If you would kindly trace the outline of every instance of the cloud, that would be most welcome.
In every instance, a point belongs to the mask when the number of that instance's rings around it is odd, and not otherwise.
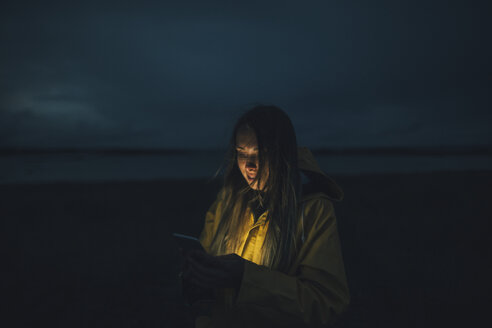
[[[0,113],[2,120],[1,144],[43,146],[73,145],[98,146],[212,147],[220,144],[244,104],[259,102],[278,104],[291,115],[305,144],[328,145],[383,145],[392,142],[424,144],[428,139],[456,142],[462,135],[470,143],[483,141],[488,129],[482,123],[488,116],[491,65],[488,59],[492,54],[489,43],[479,36],[486,18],[482,12],[467,5],[428,3],[423,7],[393,2],[365,5],[349,1],[338,4],[323,2],[310,6],[286,4],[280,7],[269,3],[243,4],[192,1],[193,6],[155,2],[147,6],[114,7],[104,1],[96,6],[88,5],[83,7],[37,5],[39,10],[12,9],[1,14],[0,40],[6,50],[0,53]],[[482,23],[479,30],[470,22]]]

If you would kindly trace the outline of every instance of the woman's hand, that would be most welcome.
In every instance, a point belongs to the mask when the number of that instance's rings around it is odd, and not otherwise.
[[[180,280],[181,292],[186,304],[192,307],[201,301],[206,300],[213,300],[215,297],[213,288],[204,288],[192,282],[187,278],[186,274],[189,270],[188,252],[186,252],[180,248],[180,252],[183,258],[181,265],[181,271],[178,276]]]
[[[201,251],[191,251],[187,257],[187,269],[183,274],[184,279],[203,288],[226,288],[230,287],[238,289],[242,280],[244,269],[244,259],[235,254],[231,254],[220,256],[213,256]]]

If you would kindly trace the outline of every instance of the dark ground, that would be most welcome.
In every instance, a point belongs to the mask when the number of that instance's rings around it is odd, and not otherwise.
[[[203,181],[155,181],[151,182],[70,183],[25,185],[0,185],[0,197],[2,270],[0,327],[180,327],[187,314],[181,304],[177,279],[179,259],[170,235],[174,231],[198,236],[204,214],[215,197],[219,184],[207,184]],[[456,327],[490,326],[482,320],[488,319],[492,303],[490,243],[492,171],[475,172],[445,172],[420,174],[334,177],[345,191],[345,201],[335,204],[353,304],[343,324],[347,327]]]

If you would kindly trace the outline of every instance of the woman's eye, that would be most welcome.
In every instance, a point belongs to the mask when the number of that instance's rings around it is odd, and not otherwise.
[[[255,154],[249,155],[246,153],[238,152],[237,154],[237,158],[243,160],[247,160],[249,157],[251,160],[255,160],[257,159],[257,155]]]

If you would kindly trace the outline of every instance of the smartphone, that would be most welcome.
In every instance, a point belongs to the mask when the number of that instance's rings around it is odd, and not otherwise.
[[[174,239],[177,243],[179,248],[182,248],[184,252],[187,252],[193,250],[198,250],[205,251],[203,247],[198,239],[194,237],[185,235],[178,233],[173,233],[172,235]]]

